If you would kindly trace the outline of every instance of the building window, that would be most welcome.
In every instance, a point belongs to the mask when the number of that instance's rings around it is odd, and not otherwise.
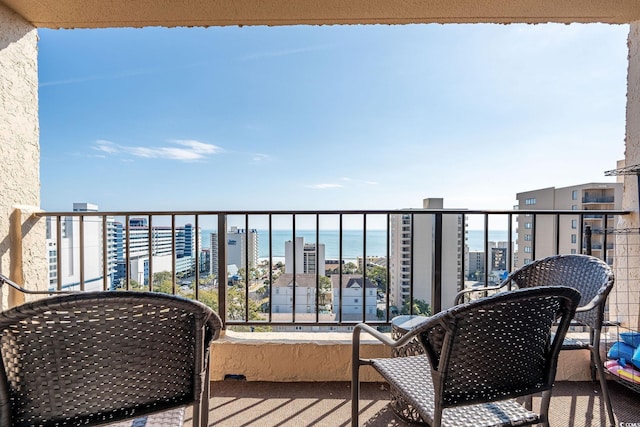
[[[578,192],[577,190],[573,190],[572,193],[572,200],[577,200],[578,198]]]
[[[531,253],[531,247],[529,246],[525,246],[524,248],[524,252],[527,253]]]
[[[360,301],[357,299],[358,298],[354,299],[354,303],[358,303]]]
[[[577,220],[575,219],[574,218],[571,222],[571,228],[573,229],[577,229]]]
[[[577,236],[576,234],[572,234],[571,237],[571,243],[575,244],[577,241]]]
[[[531,241],[532,239],[532,235],[530,234],[524,234],[524,241]]]
[[[572,205],[571,211],[572,210],[578,210],[578,206],[576,205]]]
[[[525,199],[525,205],[535,205],[536,203],[536,198],[529,198]]]
[[[532,227],[532,223],[528,222],[526,223],[525,224],[525,229],[531,229]]]
[[[571,254],[576,254],[577,252],[575,248],[571,249]]]

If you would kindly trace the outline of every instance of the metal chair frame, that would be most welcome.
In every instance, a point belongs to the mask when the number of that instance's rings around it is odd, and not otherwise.
[[[614,275],[610,266],[603,261],[593,256],[577,254],[555,255],[536,260],[524,266],[507,276],[499,285],[481,288],[466,289],[458,293],[455,300],[456,304],[463,302],[468,296],[475,294],[485,294],[499,292],[506,290],[544,286],[568,286],[578,290],[581,294],[581,299],[574,318],[574,323],[589,327],[589,338],[588,342],[578,340],[565,337],[561,350],[589,350],[591,359],[592,379],[595,380],[594,370],[598,377],[603,398],[610,422],[612,427],[616,424],[600,351],[601,334],[604,321],[604,312],[607,298],[614,285]]]
[[[428,318],[404,336],[395,340],[364,323],[358,324],[353,331],[352,354],[352,426],[358,426],[360,366],[371,366],[414,408],[426,424],[438,427],[445,425],[501,426],[541,424],[548,425],[548,409],[557,366],[557,359],[564,336],[574,315],[580,296],[579,292],[569,287],[555,286],[505,292],[457,306]],[[362,330],[392,348],[399,348],[417,338],[422,345],[426,354],[416,356],[366,359],[360,358],[360,338]],[[516,401],[516,397],[531,395],[542,391],[542,401],[539,413],[532,412]],[[553,335],[554,323],[558,327]]]
[[[65,293],[28,302],[0,313],[0,425],[13,427],[40,426],[82,426],[107,424],[192,405],[194,426],[208,426],[209,380],[209,350],[211,342],[218,338],[223,325],[221,319],[211,308],[199,302],[178,296],[152,292],[118,291]],[[19,286],[0,275],[1,281],[21,290]]]

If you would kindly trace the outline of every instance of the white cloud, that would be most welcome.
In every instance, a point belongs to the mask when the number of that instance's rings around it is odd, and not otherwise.
[[[318,184],[306,185],[307,188],[320,189],[341,188],[345,186],[338,184],[324,183],[320,183]]]
[[[123,153],[137,157],[146,158],[153,158],[186,161],[193,161],[202,160],[210,155],[217,154],[224,151],[221,147],[215,145],[193,140],[172,140],[171,143],[183,146],[181,147],[171,147],[173,146],[157,147],[126,146],[103,140],[99,140],[93,148],[97,150],[110,154],[119,154]]]
[[[347,177],[341,177],[340,179],[341,181],[350,182],[358,184],[373,185],[378,185],[378,182],[369,180],[355,179]]]

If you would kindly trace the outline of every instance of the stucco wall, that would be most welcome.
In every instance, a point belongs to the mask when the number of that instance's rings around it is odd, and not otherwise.
[[[45,234],[44,221],[37,221],[29,215],[40,205],[38,97],[37,54],[37,30],[17,15],[0,5],[0,215],[0,270],[3,274],[19,279],[23,272],[25,283],[47,286],[47,264],[45,256]],[[2,303],[6,304],[7,292],[2,290]],[[17,228],[11,229],[12,218],[16,219]],[[15,262],[22,256],[22,268]],[[16,206],[25,207],[22,211],[16,212]]]
[[[240,333],[228,331],[225,335],[211,345],[211,381],[222,381],[226,375],[242,375],[249,381],[294,382],[351,381],[351,334],[347,333]],[[561,381],[590,381],[590,358],[588,350],[579,351],[564,351],[560,353],[556,378]],[[387,357],[391,355],[391,350],[366,334],[362,334],[361,358]],[[361,367],[361,382],[375,382],[382,381],[381,376],[370,366]]]
[[[640,325],[640,236],[637,232],[616,235],[615,274],[616,286],[609,298],[610,318],[622,322],[624,326],[639,330]],[[635,22],[630,25],[628,41],[628,61],[625,161],[626,166],[640,165],[640,22]],[[622,176],[624,184],[622,203],[622,209],[629,210],[632,214],[621,219],[616,226],[617,230],[630,229],[638,230],[640,226],[639,214],[638,181],[635,175]]]

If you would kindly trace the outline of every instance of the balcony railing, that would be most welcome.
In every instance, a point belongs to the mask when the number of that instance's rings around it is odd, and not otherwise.
[[[50,267],[50,289],[105,290],[140,289],[178,294],[203,301],[223,315],[226,325],[254,330],[304,326],[331,330],[348,329],[360,321],[387,326],[392,317],[399,313],[414,314],[428,305],[432,313],[449,306],[455,293],[471,283],[486,286],[531,259],[560,253],[585,252],[585,218],[599,215],[603,230],[610,219],[629,212],[616,210],[604,211],[526,211],[419,210],[336,211],[312,211],[50,212],[37,214],[46,219]],[[469,282],[476,271],[469,272],[469,231],[479,235],[480,252],[485,253],[481,274]],[[498,252],[503,269],[491,271],[491,243],[497,235],[506,251]],[[604,232],[598,244],[608,248],[613,244]],[[471,222],[482,231],[470,231]],[[518,221],[519,216],[526,216],[526,221]],[[409,245],[403,244],[409,234]]]

